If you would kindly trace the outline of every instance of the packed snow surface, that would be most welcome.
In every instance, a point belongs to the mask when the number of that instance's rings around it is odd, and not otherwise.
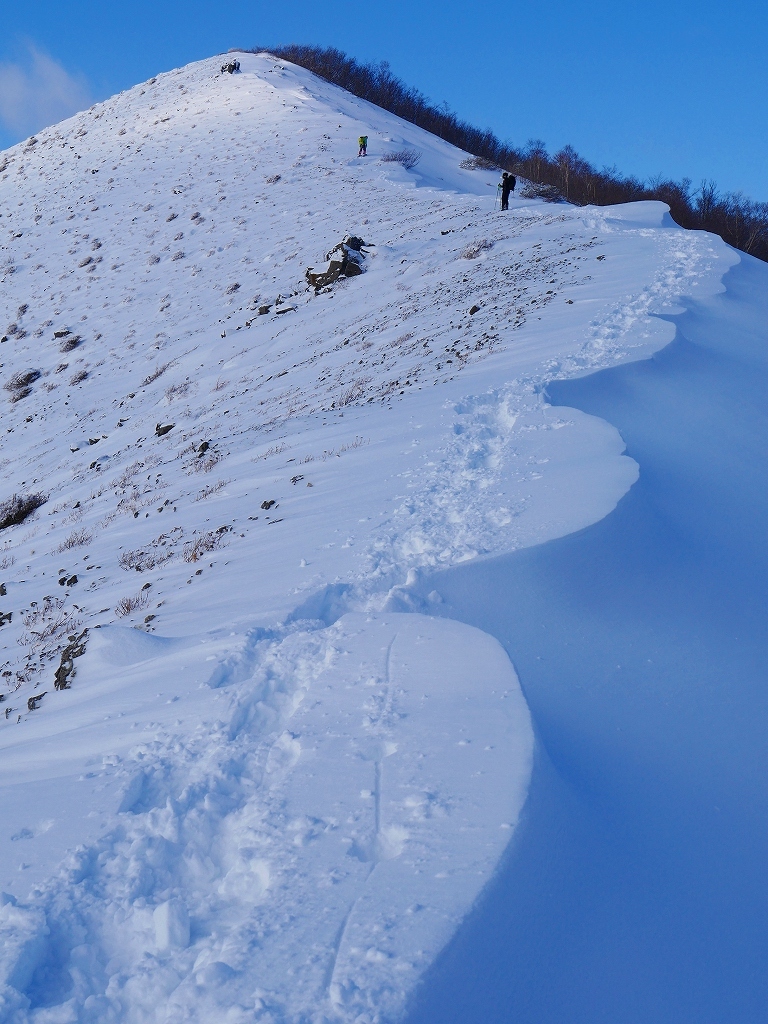
[[[220,57],[155,78],[0,155],[0,361],[4,387],[1,503],[39,494],[45,503],[0,533],[3,700],[0,727],[3,812],[0,834],[0,1019],[16,1022],[388,1021],[400,1018],[420,976],[439,954],[488,882],[518,823],[531,772],[534,733],[514,669],[503,647],[484,631],[440,616],[440,589],[420,593],[422,574],[564,537],[607,516],[638,477],[617,430],[600,418],[546,403],[546,383],[647,356],[670,342],[675,328],[654,314],[675,312],[683,295],[708,296],[737,257],[715,237],[674,227],[661,203],[583,210],[517,198],[505,214],[495,210],[496,177],[444,142],[273,57],[242,54],[240,74],[220,74]],[[363,240],[362,273],[315,291],[304,278],[348,235]],[[420,155],[412,169],[385,158],[405,149]],[[358,135],[369,136],[368,157],[356,157]]]

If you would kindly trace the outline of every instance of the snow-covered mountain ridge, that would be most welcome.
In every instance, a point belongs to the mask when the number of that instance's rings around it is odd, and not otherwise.
[[[514,671],[496,641],[470,628],[432,618],[408,593],[420,571],[559,537],[606,515],[637,476],[615,429],[593,417],[548,406],[541,394],[547,380],[646,355],[671,338],[670,324],[656,318],[688,292],[712,290],[735,257],[717,238],[675,229],[658,204],[579,210],[516,199],[507,215],[494,210],[495,175],[460,167],[465,153],[269,55],[242,55],[240,75],[220,75],[218,58],[162,75],[0,156],[0,307],[4,495],[43,493],[48,500],[27,521],[2,532],[4,718],[0,719],[5,807],[0,884],[13,895],[0,910],[4,1020],[392,1020],[489,876],[516,824],[530,772],[531,730]],[[366,272],[315,294],[304,273],[350,233],[365,238]],[[68,689],[52,687],[63,649],[89,630]],[[380,158],[405,147],[422,153],[411,171]],[[369,156],[355,157],[359,134],[369,135]]]

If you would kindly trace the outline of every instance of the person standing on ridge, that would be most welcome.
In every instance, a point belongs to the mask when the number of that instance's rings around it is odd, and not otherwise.
[[[514,191],[516,184],[516,178],[511,173],[504,171],[502,175],[502,180],[499,186],[501,190],[501,211],[508,211],[509,194]]]
[[[367,148],[368,136],[360,136],[358,141],[359,147],[358,157],[367,156]]]

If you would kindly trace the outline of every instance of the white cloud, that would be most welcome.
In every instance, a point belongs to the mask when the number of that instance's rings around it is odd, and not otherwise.
[[[91,105],[92,101],[85,79],[81,76],[71,75],[60,63],[30,44],[25,59],[14,62],[0,62],[0,126],[21,138],[63,119]]]

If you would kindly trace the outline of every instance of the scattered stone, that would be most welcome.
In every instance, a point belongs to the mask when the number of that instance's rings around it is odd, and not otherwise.
[[[261,508],[264,510],[268,510],[272,508],[276,503],[275,499],[261,502]]]
[[[469,311],[469,315],[473,315],[477,312],[480,311],[480,306],[475,304],[471,307]]]
[[[41,699],[46,695],[47,691],[44,691],[43,693],[31,696],[28,700],[27,703],[29,711],[33,711],[38,709]]]
[[[170,424],[162,425],[158,423],[156,426],[155,431],[157,436],[161,437],[168,433],[174,428],[175,424]]]

